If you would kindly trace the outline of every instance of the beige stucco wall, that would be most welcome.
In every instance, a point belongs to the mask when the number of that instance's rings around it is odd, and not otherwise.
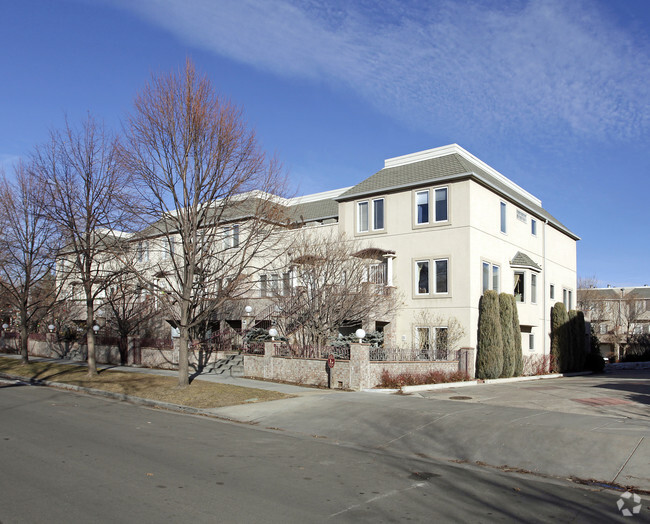
[[[393,326],[397,344],[410,345],[414,343],[414,330],[419,312],[426,309],[432,316],[454,317],[464,326],[465,334],[459,346],[477,347],[478,303],[482,294],[482,261],[500,266],[500,291],[512,293],[514,288],[514,273],[523,269],[511,267],[510,262],[518,251],[527,255],[542,269],[537,273],[525,267],[525,300],[517,306],[522,326],[529,326],[535,338],[534,351],[529,351],[528,333],[522,334],[522,345],[525,354],[549,353],[550,309],[555,301],[562,301],[562,288],[571,289],[575,306],[576,280],[576,241],[537,217],[537,235],[531,233],[531,213],[515,203],[504,199],[494,192],[475,181],[467,179],[429,188],[447,187],[449,221],[421,228],[414,224],[415,209],[413,189],[366,198],[340,204],[340,228],[350,237],[371,246],[394,251],[396,255],[393,262],[393,281],[402,300],[402,306],[397,313]],[[448,293],[423,297],[415,293],[415,260],[432,260],[448,257]],[[358,201],[385,198],[385,230],[360,234],[356,232],[357,221],[356,212]],[[505,234],[500,232],[500,204],[506,202],[507,230]],[[533,273],[537,275],[536,302],[531,301],[531,277]],[[552,282],[555,286],[555,300],[549,299],[549,286]],[[525,221],[517,219],[517,208],[525,214]]]

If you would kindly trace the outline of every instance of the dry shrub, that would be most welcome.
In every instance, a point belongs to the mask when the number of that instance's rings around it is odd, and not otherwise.
[[[465,372],[459,371],[450,372],[438,371],[431,371],[420,373],[409,372],[397,373],[392,373],[384,369],[381,375],[380,387],[387,388],[400,388],[403,386],[445,383],[458,382],[470,380],[470,378]]]
[[[555,369],[555,366],[553,365],[554,359],[552,355],[528,355],[523,358],[524,361],[523,366],[523,376],[529,376],[544,375],[550,373],[550,369]]]

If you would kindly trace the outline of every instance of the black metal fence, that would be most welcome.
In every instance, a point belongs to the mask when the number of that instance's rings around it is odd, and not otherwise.
[[[281,357],[294,358],[321,359],[327,359],[331,354],[338,360],[350,360],[350,347],[341,347],[327,346],[323,347],[313,346],[293,346],[283,343],[275,346],[273,356]]]
[[[385,347],[379,347],[377,348],[371,348],[369,360],[374,361],[412,362],[415,361],[453,361],[458,360],[458,350],[450,350],[447,348],[424,348],[402,347],[393,348]]]

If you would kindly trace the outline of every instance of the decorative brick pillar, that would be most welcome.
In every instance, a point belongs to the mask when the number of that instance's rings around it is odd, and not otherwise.
[[[265,341],[264,344],[263,372],[263,377],[269,379],[273,379],[273,356],[275,352],[275,348],[281,344],[277,341]]]
[[[350,389],[359,390],[374,386],[374,384],[370,384],[369,353],[370,345],[363,343],[352,343],[350,347]]]
[[[475,378],[475,359],[476,349],[467,347],[459,349],[459,371],[467,373],[470,378]]]

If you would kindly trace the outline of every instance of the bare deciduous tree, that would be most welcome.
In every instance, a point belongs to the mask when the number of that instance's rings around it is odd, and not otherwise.
[[[254,133],[247,128],[240,109],[218,95],[207,78],[196,73],[193,65],[188,61],[182,73],[154,76],[136,98],[134,111],[126,123],[126,143],[122,156],[124,164],[137,180],[144,205],[144,215],[153,224],[139,235],[143,246],[153,248],[148,261],[141,259],[136,274],[158,293],[162,306],[180,331],[179,346],[179,388],[189,385],[188,345],[195,327],[200,325],[227,301],[247,291],[246,283],[257,270],[275,256],[270,250],[274,243],[269,241],[281,220],[282,209],[273,195],[282,194],[284,183],[278,163],[267,158],[258,145]]]
[[[585,313],[585,317],[591,321],[598,321],[604,318],[606,306],[599,288],[599,282],[595,276],[586,278],[582,277],[578,278],[577,301],[577,308]]]
[[[453,316],[444,317],[439,313],[429,310],[421,310],[414,315],[415,339],[418,345],[418,349],[428,351],[431,359],[445,360],[453,356],[465,334],[465,330],[461,323]]]
[[[397,302],[394,289],[387,287],[385,267],[380,250],[365,249],[338,233],[319,235],[303,232],[298,234],[291,247],[285,268],[292,267],[292,285],[274,286],[280,331],[287,336],[292,335],[300,342],[306,345],[324,346],[329,339],[338,335],[340,328],[352,327],[370,320],[383,319],[394,312]]]
[[[45,199],[49,197],[47,188],[38,182],[29,166],[19,162],[14,169],[14,181],[10,182],[3,174],[0,183],[0,264],[2,275],[0,283],[3,293],[11,306],[18,312],[20,320],[20,348],[22,363],[28,363],[28,335],[46,315],[55,302],[55,296],[53,270],[55,262],[54,255],[59,246],[59,238],[53,224],[41,212]]]
[[[123,273],[113,280],[110,286],[106,289],[104,299],[104,308],[120,339],[119,346],[121,365],[127,364],[128,358],[128,337],[140,331],[140,329],[157,316],[158,310],[155,297],[146,290],[141,288],[139,279],[131,274]]]
[[[134,209],[128,190],[128,177],[117,160],[117,139],[99,122],[90,116],[76,129],[67,122],[63,130],[51,132],[49,143],[35,150],[34,161],[39,184],[48,192],[49,200],[44,209],[48,219],[55,224],[64,244],[57,263],[57,276],[70,290],[76,283],[81,289],[85,306],[87,347],[88,351],[88,372],[91,376],[97,373],[95,353],[95,335],[94,330],[96,300],[104,291],[119,268],[113,261],[122,241],[121,232],[127,228]]]

